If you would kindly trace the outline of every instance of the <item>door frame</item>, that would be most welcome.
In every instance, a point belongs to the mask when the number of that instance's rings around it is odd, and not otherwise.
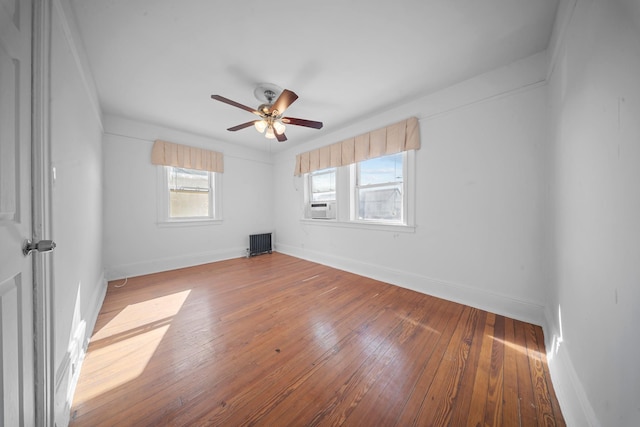
[[[52,176],[50,150],[50,79],[52,0],[33,0],[32,11],[32,62],[31,66],[32,82],[31,164],[32,190],[32,240],[37,241],[52,238],[51,205],[51,190]],[[55,425],[55,369],[53,365],[53,294],[52,254],[40,254],[36,252],[32,255],[33,259],[33,299],[35,399],[36,425],[48,427]]]

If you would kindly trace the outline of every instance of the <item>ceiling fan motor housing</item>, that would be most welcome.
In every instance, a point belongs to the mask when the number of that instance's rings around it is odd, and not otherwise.
[[[262,104],[258,107],[258,111],[264,115],[266,116],[270,116],[271,114],[271,109],[272,103],[267,103],[269,104]]]

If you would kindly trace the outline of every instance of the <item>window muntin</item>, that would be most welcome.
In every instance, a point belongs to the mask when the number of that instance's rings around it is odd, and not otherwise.
[[[200,218],[209,219],[214,217],[214,202],[213,193],[215,174],[211,172],[182,168],[178,167],[166,166],[166,170],[168,197],[168,219],[198,219]]]
[[[313,172],[309,174],[309,201],[313,202],[322,201],[332,201],[336,200],[336,168],[331,168]]]
[[[353,192],[355,199],[353,216],[354,220],[391,223],[405,223],[405,186],[406,156],[404,152],[363,161],[355,164],[355,182]]]

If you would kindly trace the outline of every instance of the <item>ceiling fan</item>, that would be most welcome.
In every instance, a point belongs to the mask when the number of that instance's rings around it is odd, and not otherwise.
[[[264,134],[267,139],[276,139],[280,142],[285,142],[287,138],[284,133],[287,124],[320,129],[324,126],[322,122],[283,116],[285,111],[298,97],[294,92],[287,89],[282,90],[274,85],[265,85],[258,86],[254,92],[257,98],[264,102],[256,109],[244,105],[219,95],[211,95],[212,99],[237,107],[252,113],[261,118],[226,129],[229,131],[237,131],[249,127],[253,125],[257,131]]]

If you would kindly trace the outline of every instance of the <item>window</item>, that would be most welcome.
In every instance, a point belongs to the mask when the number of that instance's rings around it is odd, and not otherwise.
[[[304,210],[303,219],[340,226],[384,228],[389,227],[396,230],[401,227],[403,231],[411,232],[415,227],[413,214],[415,203],[413,199],[415,176],[414,166],[416,153],[412,150],[375,158],[344,166],[320,170],[304,174]]]
[[[352,219],[360,221],[367,221],[391,223],[406,223],[405,183],[406,167],[406,156],[405,152],[376,158],[360,162],[351,166],[355,171],[353,190],[354,201]]]
[[[309,188],[308,192],[309,196],[309,201],[313,202],[320,201],[332,201],[336,200],[336,168],[331,168],[312,172],[309,176],[308,180],[309,184]]]
[[[219,191],[216,192],[218,173],[170,166],[162,166],[161,195],[159,205],[159,216],[161,222],[197,221],[218,219],[220,211],[217,201],[219,197]]]
[[[295,162],[294,177],[304,176],[304,195],[305,213],[302,220],[330,218],[321,214],[331,212],[333,221],[324,222],[331,227],[344,227],[409,232],[415,232],[416,150],[420,149],[420,125],[415,116],[394,124],[338,142],[298,154]]]

